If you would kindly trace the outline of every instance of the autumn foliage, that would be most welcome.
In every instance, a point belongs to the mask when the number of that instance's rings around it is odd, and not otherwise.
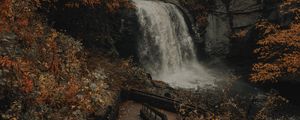
[[[201,28],[205,27],[208,23],[207,19],[208,13],[208,11],[211,7],[212,9],[212,3],[213,1],[196,0],[179,0],[184,7],[189,10],[189,12],[193,15],[195,22],[197,26],[197,27]]]
[[[122,8],[132,8],[133,6],[130,2],[129,0],[72,0],[74,1],[69,0],[68,2],[68,0],[64,3],[66,7],[71,8],[78,8],[84,6],[95,8],[95,7],[99,7],[99,6],[103,7],[109,12],[115,12]]]
[[[97,77],[106,75],[103,71],[89,71],[87,65],[86,54],[81,43],[69,36],[61,33],[47,25],[43,15],[37,12],[45,3],[53,5],[56,0],[0,0],[0,78],[0,102],[5,104],[0,104],[0,119],[87,119],[96,115],[101,115],[105,112],[104,109],[111,103],[114,96],[112,92],[107,90],[108,85],[103,80],[112,78]],[[114,11],[122,7],[128,0],[78,0],[79,5],[85,5],[88,7],[102,7],[101,5],[107,6],[107,11]],[[108,64],[107,62],[102,64]]]
[[[299,5],[300,7],[300,1],[296,0],[285,0],[279,8],[282,16],[288,16],[292,17],[293,21],[289,25],[288,27],[283,26],[266,20],[262,20],[257,23],[257,29],[262,32],[263,38],[256,43],[260,46],[254,51],[258,56],[259,63],[254,64],[253,69],[254,72],[251,77],[251,80],[256,82],[270,80],[274,82],[278,81],[280,79],[294,79],[300,76],[300,10]]]

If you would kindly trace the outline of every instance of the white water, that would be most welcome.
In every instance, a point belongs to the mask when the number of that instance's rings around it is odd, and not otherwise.
[[[168,83],[174,87],[189,88],[203,87],[207,85],[213,85],[214,81],[214,77],[212,77],[204,67],[199,64],[196,58],[196,54],[191,35],[190,36],[189,31],[183,16],[179,9],[174,5],[167,3],[155,1],[137,0],[133,0],[135,3],[137,11],[136,15],[137,14],[141,28],[142,34],[138,44],[139,56],[140,61],[145,69],[150,72],[154,79],[163,81]]]

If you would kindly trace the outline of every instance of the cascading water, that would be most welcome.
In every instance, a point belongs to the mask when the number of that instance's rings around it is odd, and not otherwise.
[[[140,61],[145,69],[152,74],[153,78],[155,79],[164,81],[170,84],[174,87],[190,88],[201,87],[208,84],[213,84],[213,79],[203,67],[197,61],[193,43],[192,38],[189,33],[189,31],[184,18],[181,12],[175,5],[167,3],[157,1],[137,0],[133,0],[136,6],[137,14],[141,28],[142,34],[138,44],[139,56]]]

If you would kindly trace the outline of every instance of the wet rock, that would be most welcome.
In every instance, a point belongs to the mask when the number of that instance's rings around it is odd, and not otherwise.
[[[213,57],[219,57],[223,58],[230,54],[231,54],[231,45],[232,47],[231,35],[235,32],[242,30],[247,30],[251,29],[251,26],[255,25],[256,21],[260,18],[263,13],[262,12],[262,5],[259,1],[255,0],[233,0],[229,3],[225,3],[221,0],[216,0],[215,3],[215,9],[212,10],[208,17],[208,24],[204,38],[205,42],[205,49],[208,54]]]

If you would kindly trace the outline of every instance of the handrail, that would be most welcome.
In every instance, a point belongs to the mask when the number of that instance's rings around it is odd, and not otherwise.
[[[142,103],[146,103],[154,107],[160,108],[165,110],[173,112],[177,112],[176,106],[178,106],[182,105],[183,102],[182,101],[178,101],[170,98],[165,97],[150,93],[148,93],[135,89],[131,89],[127,90],[122,90],[123,92],[123,96],[126,96],[127,99]],[[185,105],[186,108],[190,110],[196,110],[202,113],[206,113],[208,111],[202,108],[197,107],[187,104],[189,105]]]
[[[154,108],[150,106],[147,104],[143,104],[142,109],[140,111],[140,115],[143,119],[148,120],[168,120],[167,115],[164,114],[160,112]]]
[[[150,93],[145,92],[135,89],[123,89],[120,94],[115,104],[110,107],[109,108],[104,116],[97,116],[97,119],[100,120],[116,120],[117,115],[118,117],[119,105],[120,103],[127,100],[133,100],[133,101],[146,104],[150,106],[150,105],[156,108],[159,108],[167,111],[174,112],[178,112],[176,107],[174,106],[179,106],[184,102],[179,101],[169,98],[157,95]],[[196,110],[201,113],[205,113],[208,112],[208,111],[202,108],[197,107],[190,105],[185,105],[185,106],[189,111],[194,110]]]

